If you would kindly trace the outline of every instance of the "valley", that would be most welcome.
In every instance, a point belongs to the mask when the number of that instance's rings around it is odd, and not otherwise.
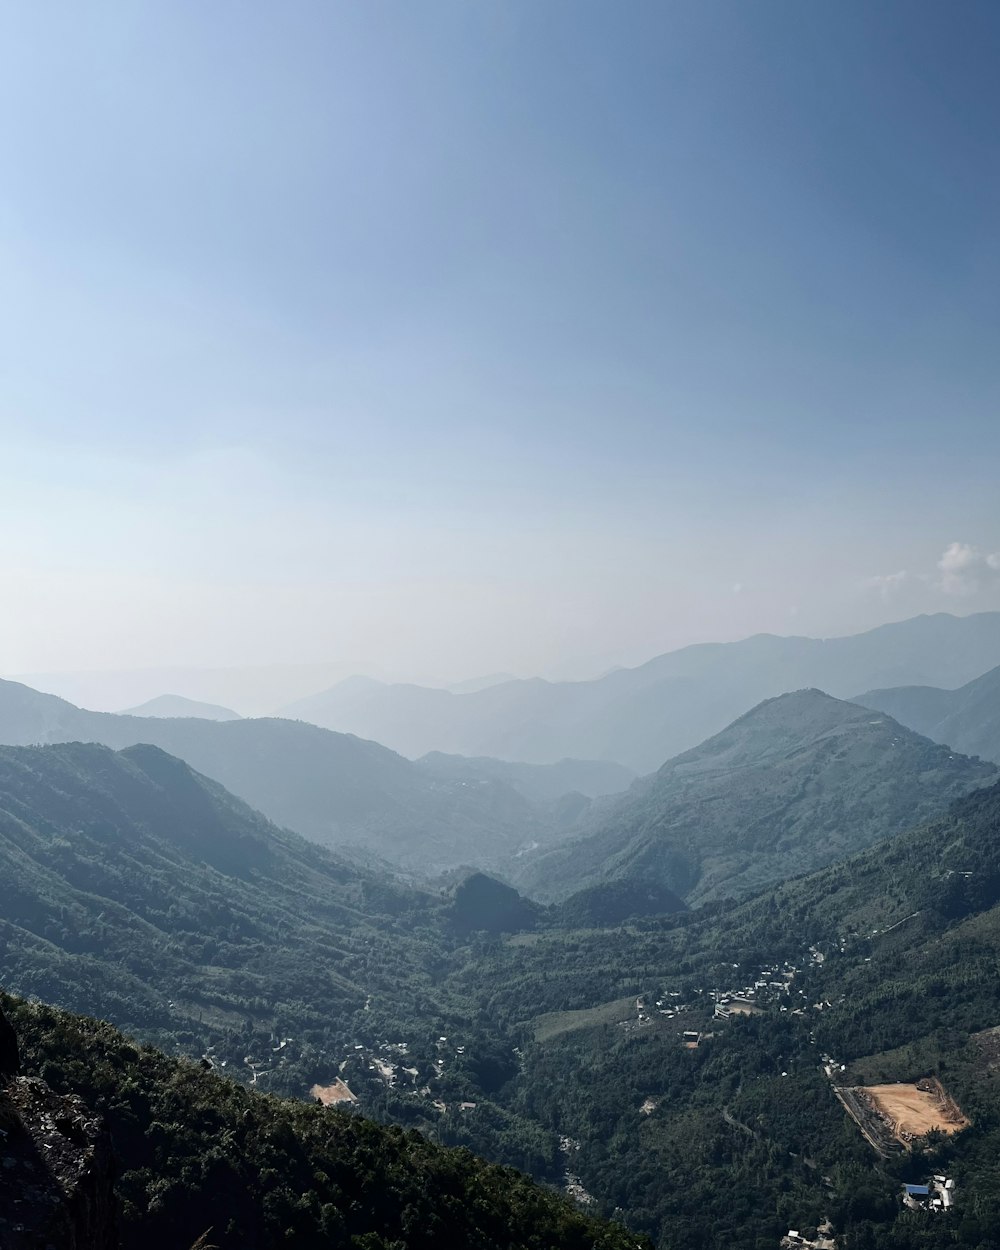
[[[1000,246],[1000,1],[639,0],[296,0],[292,3],[99,2],[4,5],[0,82],[2,320],[0,441],[0,1250],[1000,1250]]]
[[[71,744],[0,748],[0,977],[6,991],[98,1015],[251,1091],[322,1104],[322,1113],[393,1125],[521,1171],[665,1248],[719,1242],[755,1250],[795,1229],[829,1226],[839,1247],[863,1242],[938,1247],[939,1207],[913,1212],[898,1196],[931,1169],[956,1177],[955,1217],[968,1232],[1000,1210],[985,1158],[1000,1100],[982,1042],[1000,1022],[1000,991],[990,971],[1000,956],[1000,791],[994,766],[965,759],[865,710],[812,691],[765,703],[701,748],[597,807],[603,819],[617,804],[652,804],[641,828],[648,847],[689,820],[704,857],[738,835],[716,867],[656,879],[656,859],[627,854],[628,876],[608,852],[603,872],[565,880],[584,887],[557,904],[539,904],[479,870],[430,885],[348,858],[275,826],[209,779],[156,747]],[[691,882],[733,882],[749,867],[741,893],[714,897]],[[708,1213],[708,1194],[736,1184],[747,1196]],[[590,873],[592,835],[585,832],[568,864]],[[627,845],[630,825],[621,817],[599,836]],[[16,1019],[28,1009],[8,996],[5,1009]],[[826,807],[849,837],[834,839]]]

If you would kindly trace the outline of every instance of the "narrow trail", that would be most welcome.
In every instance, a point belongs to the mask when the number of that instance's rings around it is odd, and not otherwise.
[[[755,1140],[758,1140],[758,1133],[749,1126],[733,1117],[727,1105],[722,1108],[722,1116],[727,1124],[742,1131]]]

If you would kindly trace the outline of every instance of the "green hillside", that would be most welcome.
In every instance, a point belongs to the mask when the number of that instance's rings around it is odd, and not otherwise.
[[[996,778],[997,767],[960,756],[907,730],[888,717],[808,689],[765,702],[698,747],[666,763],[657,773],[638,782],[615,804],[606,808],[595,832],[526,863],[518,878],[525,889],[545,897],[563,896],[589,885],[620,879],[664,885],[692,904],[748,892],[839,858],[943,810],[954,799]]]
[[[499,1026],[522,1031],[522,1070],[508,1102],[577,1143],[571,1166],[587,1190],[623,1208],[634,1227],[651,1233],[661,1247],[772,1244],[789,1228],[813,1227],[829,1218],[846,1246],[897,1247],[992,1246],[991,1231],[1000,1225],[1000,979],[1000,785],[957,802],[946,816],[809,876],[787,882],[746,901],[609,929],[554,930],[500,944],[455,972],[451,989],[471,995]],[[840,1105],[821,1063],[824,1054],[844,1065],[843,1084],[941,1079],[973,1125],[956,1136],[878,1157]],[[962,1205],[948,1216],[904,1211],[898,1198],[902,1181],[922,1181],[932,1170],[957,1178]],[[745,995],[756,997],[752,1014],[715,1015],[715,998]],[[684,1046],[685,1033],[699,1038],[696,1050]]]
[[[202,1234],[221,1250],[269,1250],[278,1245],[386,1250],[465,1246],[493,1250],[634,1250],[637,1238],[622,1229],[595,1221],[514,1171],[486,1164],[466,1152],[441,1150],[416,1133],[380,1126],[353,1113],[272,1098],[132,1042],[107,1025],[4,996],[0,1001],[19,1034],[24,1070],[44,1078],[58,1093],[75,1093],[108,1121],[119,1166],[120,1233],[122,1250],[166,1250],[193,1245]]]
[[[401,1001],[425,1000],[435,951],[419,929],[434,900],[428,895],[396,885],[383,873],[360,869],[295,835],[277,828],[215,784],[155,747],[138,746],[116,753],[104,747],[80,743],[39,748],[0,748],[0,979],[7,987],[112,1021],[151,1040],[200,1052],[214,1043],[217,1061],[248,1068],[243,1059],[271,1057],[272,1037],[295,1037],[266,1076],[268,1087],[302,1095],[325,1072],[317,1064],[356,1041],[349,1022],[371,995],[391,988]]]

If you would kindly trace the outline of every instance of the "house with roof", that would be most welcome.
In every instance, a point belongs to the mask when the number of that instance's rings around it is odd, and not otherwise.
[[[941,1175],[935,1175],[925,1184],[903,1184],[902,1189],[902,1199],[905,1206],[911,1209],[941,1212],[951,1209],[955,1201],[955,1180]]]

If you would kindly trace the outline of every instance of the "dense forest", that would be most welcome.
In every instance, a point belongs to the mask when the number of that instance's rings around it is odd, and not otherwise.
[[[192,1245],[202,1236],[222,1250],[268,1250],[279,1245],[384,1250],[462,1245],[485,1250],[633,1250],[637,1239],[625,1230],[593,1220],[513,1170],[485,1164],[467,1151],[442,1149],[415,1132],[379,1125],[359,1115],[257,1093],[198,1066],[131,1043],[109,1025],[3,996],[0,1002],[19,1035],[24,1068],[41,1076],[55,1091],[74,1093],[103,1115],[110,1128],[118,1163],[119,1229],[123,1250],[157,1250]]]

